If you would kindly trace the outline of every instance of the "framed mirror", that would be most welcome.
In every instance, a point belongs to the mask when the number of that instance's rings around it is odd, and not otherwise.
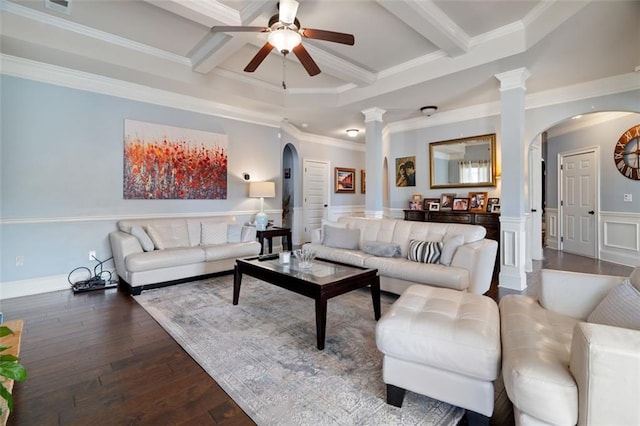
[[[496,137],[495,133],[486,135],[429,143],[430,171],[430,188],[487,187],[496,187],[496,164],[495,147]]]

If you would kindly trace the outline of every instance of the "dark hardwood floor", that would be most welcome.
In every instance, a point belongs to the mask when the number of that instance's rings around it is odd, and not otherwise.
[[[208,425],[243,425],[254,423],[197,363],[129,296],[114,289],[74,295],[71,290],[10,299],[1,302],[5,320],[25,319],[21,356],[29,375],[28,380],[14,386],[15,410],[9,417],[8,425]],[[548,250],[544,261],[534,263],[534,272],[528,275],[529,287],[525,292],[535,291],[540,268],[551,268],[616,275],[629,275],[631,268]],[[495,425],[513,425],[512,409],[502,385],[496,385],[496,407],[491,423]]]

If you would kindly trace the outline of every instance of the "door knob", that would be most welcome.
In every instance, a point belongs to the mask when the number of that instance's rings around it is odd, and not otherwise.
[[[324,204],[324,207],[328,207],[328,205],[326,204]]]
[[[588,212],[588,214],[593,215],[594,215],[595,212],[592,210]]]
[[[531,212],[537,212],[537,209],[531,209]]]

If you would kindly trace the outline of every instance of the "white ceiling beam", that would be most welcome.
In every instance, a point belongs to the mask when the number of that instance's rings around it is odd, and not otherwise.
[[[448,56],[453,57],[466,53],[469,48],[470,37],[447,15],[430,0],[376,0],[380,5],[404,22],[422,36],[443,51],[447,53]]]
[[[323,72],[350,83],[356,84],[358,86],[367,86],[372,84],[377,80],[377,75],[351,62],[330,53],[309,43],[303,43],[306,49]]]
[[[188,0],[145,0],[146,2],[192,21],[196,22],[208,27],[216,25],[242,25],[240,12],[215,0],[208,1]]]

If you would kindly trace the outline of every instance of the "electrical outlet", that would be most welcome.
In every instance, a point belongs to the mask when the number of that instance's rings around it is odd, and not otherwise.
[[[632,194],[624,194],[623,197],[623,201],[626,202],[632,202]]]
[[[97,251],[89,251],[89,260],[95,260],[96,252]]]
[[[16,266],[18,266],[19,267],[24,265],[24,256],[16,256],[15,262]]]

